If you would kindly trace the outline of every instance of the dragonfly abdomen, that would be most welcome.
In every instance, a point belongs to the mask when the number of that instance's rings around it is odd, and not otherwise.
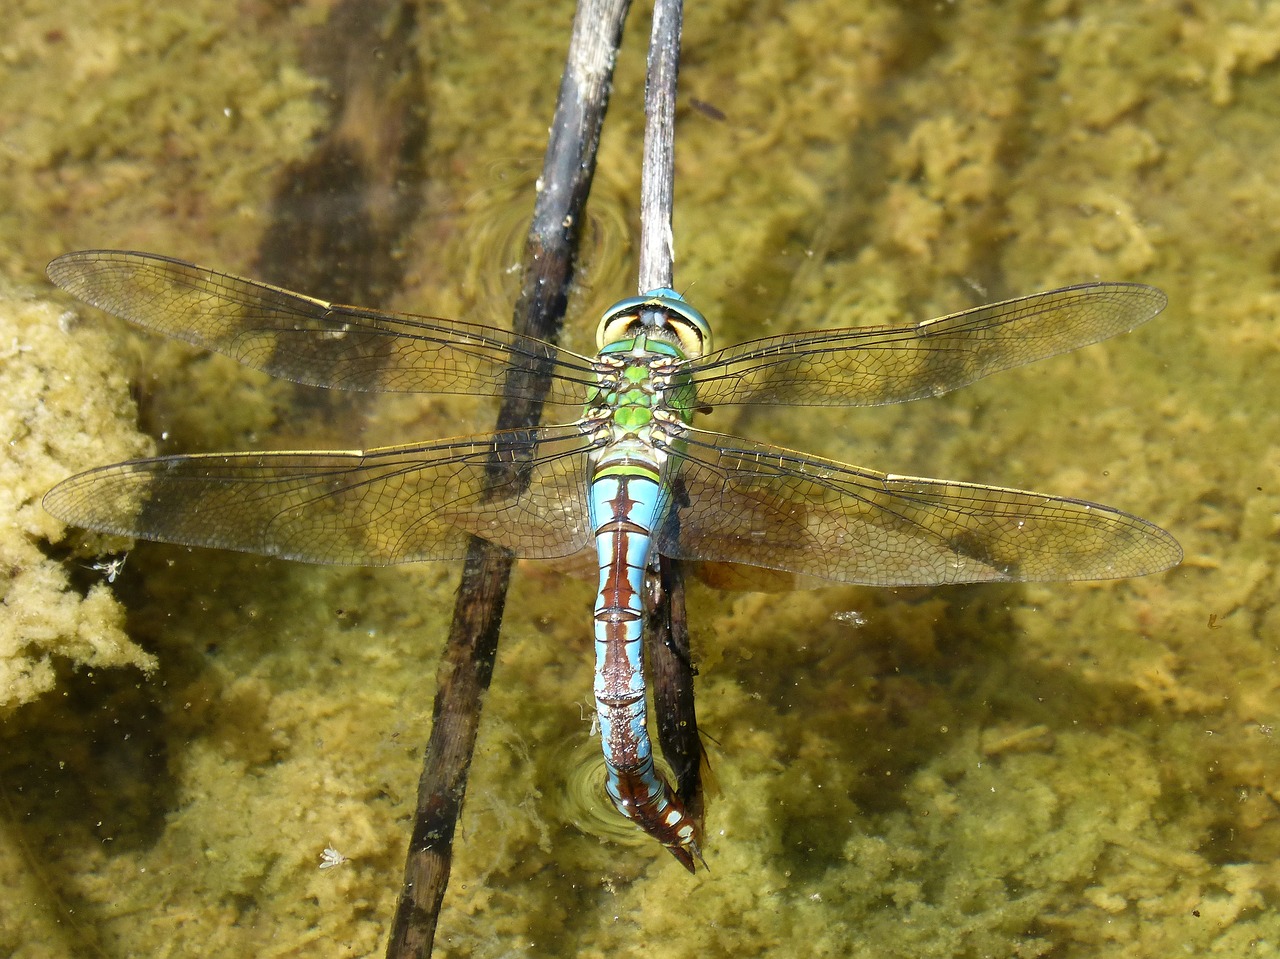
[[[667,499],[660,485],[657,463],[638,462],[626,456],[600,462],[593,473],[589,506],[596,543],[600,577],[594,612],[596,663],[594,691],[606,768],[606,789],[616,809],[665,846],[692,872],[699,853],[695,825],[672,788],[655,770],[648,730],[642,655],[642,585],[652,546],[651,530],[665,512]]]

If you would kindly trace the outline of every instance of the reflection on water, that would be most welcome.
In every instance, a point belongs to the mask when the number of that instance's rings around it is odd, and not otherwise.
[[[612,804],[604,788],[606,770],[597,735],[590,738],[580,738],[550,750],[549,762],[564,771],[563,791],[547,798],[549,815],[562,818],[585,833],[608,843],[641,848],[653,841],[621,815]],[[659,762],[660,773],[670,781],[672,775],[669,768]]]

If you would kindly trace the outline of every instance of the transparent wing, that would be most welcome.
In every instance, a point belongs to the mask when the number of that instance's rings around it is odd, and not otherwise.
[[[508,431],[427,444],[358,451],[270,452],[175,456],[132,461],[90,470],[59,483],[44,498],[45,509],[69,525],[172,543],[230,549],[317,563],[373,565],[462,558],[473,533],[527,558],[571,555],[591,542],[586,501],[588,438],[574,425]],[[493,463],[525,463],[513,472],[493,469]]]
[[[657,537],[660,552],[678,558],[747,564],[841,582],[883,586],[1002,581],[1105,579],[1144,575],[1179,563],[1182,550],[1168,532],[1133,515],[1097,504],[1033,492],[941,480],[883,474],[719,434],[686,428],[671,446],[668,472],[673,488],[673,511]]]
[[[329,303],[266,284],[152,254],[120,251],[82,251],[59,256],[48,265],[47,274],[55,284],[83,301],[146,328],[231,357],[243,364],[298,383],[367,392],[416,392],[500,395],[509,368],[526,375],[511,378],[515,394],[532,398],[538,381],[551,383],[547,403],[580,408],[594,379],[590,360],[542,341],[493,328],[444,319],[396,314]]]
[[[1136,327],[1157,315],[1168,302],[1163,292],[1150,286],[1127,283],[1093,283],[1050,291],[983,306],[906,327],[873,327],[788,334],[747,341],[697,358],[681,368],[692,376],[699,405],[769,404],[874,406],[940,395],[990,374],[1081,347]]]

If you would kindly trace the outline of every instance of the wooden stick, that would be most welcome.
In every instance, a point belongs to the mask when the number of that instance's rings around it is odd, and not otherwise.
[[[646,121],[641,186],[641,239],[639,261],[639,293],[672,285],[674,260],[674,246],[672,225],[674,169],[674,121],[682,16],[682,0],[656,0],[648,58],[645,104]]]
[[[426,750],[404,880],[387,948],[388,959],[428,958],[450,871],[452,841],[461,807],[479,723],[482,698],[491,678],[512,558],[505,551],[474,539],[465,563],[448,644],[439,669],[432,730]],[[558,335],[566,304],[611,83],[612,69],[630,0],[581,0],[577,10],[532,222],[524,253],[524,280],[514,319],[515,330],[552,341]],[[541,415],[541,403],[506,396],[498,418],[498,428],[535,426]]]
[[[690,654],[682,569],[677,561],[661,556],[658,570],[650,574],[651,609],[645,620],[644,640],[653,685],[660,749],[675,772],[677,792],[701,833],[704,814],[701,775],[701,743],[698,735],[694,699],[694,671]],[[674,123],[682,18],[682,0],[656,0],[647,65],[646,120],[641,189],[641,236],[638,286],[641,293],[672,286],[674,267],[673,211],[674,203]]]
[[[645,622],[645,647],[654,694],[659,743],[662,753],[674,772],[676,789],[687,813],[696,823],[699,836],[703,833],[704,803],[701,776],[702,749],[697,726],[694,698],[694,675],[685,610],[683,565],[678,561],[661,556],[655,576],[658,582],[650,582],[651,607]]]

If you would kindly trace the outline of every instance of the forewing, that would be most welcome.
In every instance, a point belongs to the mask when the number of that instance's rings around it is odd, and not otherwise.
[[[586,503],[588,438],[575,426],[557,426],[365,451],[271,452],[175,456],[131,461],[83,472],[57,485],[43,499],[47,511],[70,525],[164,542],[229,549],[317,563],[372,565],[462,558],[473,533],[510,550],[519,557],[566,557],[590,542]]]
[[[678,558],[747,564],[840,582],[890,586],[978,582],[1106,579],[1142,575],[1175,566],[1182,550],[1168,532],[1136,516],[1097,504],[1035,492],[875,472],[719,434],[685,428],[680,440],[670,443],[668,473],[673,486],[673,509],[657,540],[660,552]]]
[[[692,377],[699,406],[746,404],[845,405],[860,406],[883,405],[939,395],[991,374],[1087,345],[1132,329],[1156,316],[1168,300],[1158,288],[1129,283],[1093,283],[1050,291],[971,309],[903,328],[872,327],[787,334],[748,341],[705,355],[681,367]]]
[[[548,403],[580,408],[594,379],[589,360],[542,341],[493,328],[446,319],[407,315],[336,305],[266,284],[152,254],[98,250],[66,254],[51,261],[46,272],[55,284],[83,301],[145,328],[231,357],[248,366],[303,384],[359,391],[451,393],[502,396],[507,370],[515,370],[508,392],[533,399],[539,392],[538,382],[549,383]]]

